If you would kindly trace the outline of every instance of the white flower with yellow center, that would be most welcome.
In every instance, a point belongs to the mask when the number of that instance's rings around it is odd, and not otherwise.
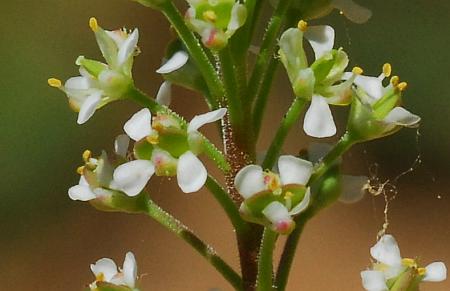
[[[135,288],[137,276],[137,265],[134,254],[132,252],[128,252],[125,257],[122,269],[118,268],[116,264],[113,260],[108,258],[104,258],[97,260],[95,264],[91,264],[90,267],[91,270],[95,276],[95,281],[89,285],[91,290],[96,290],[98,282],[104,282],[119,286],[125,286],[131,289]]]
[[[437,282],[445,280],[447,271],[445,264],[441,262],[435,262],[428,265],[424,268],[418,267],[415,260],[407,258],[402,259],[398,245],[396,241],[392,235],[387,234],[382,236],[379,240],[370,250],[371,255],[376,261],[371,269],[361,272],[362,283],[365,290],[372,291],[385,291],[389,290],[395,286],[396,290],[411,290],[407,288],[415,287],[420,281]]]
[[[244,199],[240,209],[241,213],[247,220],[265,225],[269,225],[273,230],[282,234],[288,234],[294,229],[295,223],[292,217],[302,212],[308,207],[310,199],[310,189],[306,185],[312,173],[313,166],[311,162],[289,155],[285,155],[279,157],[278,164],[279,174],[263,170],[259,165],[249,165],[240,170],[235,177],[235,187]]]

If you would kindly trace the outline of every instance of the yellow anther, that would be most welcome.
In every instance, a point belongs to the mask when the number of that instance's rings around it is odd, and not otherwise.
[[[308,23],[306,21],[302,20],[301,19],[298,23],[297,27],[299,27],[297,28],[303,32],[305,32],[306,31],[308,27]]]
[[[398,76],[394,76],[390,79],[390,83],[395,87],[399,84],[399,80],[400,80]]]
[[[97,20],[95,17],[91,17],[89,20],[89,25],[92,30],[92,31],[96,32],[98,29],[99,28]]]
[[[92,155],[91,151],[89,150],[85,150],[82,155],[83,160],[86,164],[88,162]]]
[[[217,20],[217,16],[215,12],[211,10],[208,10],[203,12],[203,18],[207,21],[211,22],[215,22]]]
[[[426,268],[419,268],[417,269],[418,275],[422,276],[426,274]]]
[[[417,268],[417,264],[415,260],[410,258],[403,258],[402,260],[402,264],[407,267],[413,268]]]
[[[50,78],[49,80],[48,78],[48,82],[49,86],[53,87],[58,88],[62,87],[62,82],[58,79],[54,78]]]
[[[284,196],[285,201],[286,200],[291,199],[294,195],[292,192],[288,191],[287,191]]]
[[[363,69],[360,67],[356,66],[352,69],[352,73],[357,75],[361,75],[363,73]]]
[[[79,175],[83,175],[83,171],[84,173],[85,166],[81,166],[77,168],[76,171]]]
[[[105,277],[103,273],[104,272],[100,272],[100,273],[96,275],[96,281],[99,282],[103,282],[105,279]]]
[[[391,64],[387,63],[386,62],[383,66],[382,71],[383,69],[383,75],[384,73],[385,77],[390,77],[392,72],[392,68]]]
[[[407,87],[408,83],[407,85],[407,82],[402,82],[398,84],[397,87],[400,91],[404,91]]]
[[[155,145],[159,143],[159,140],[158,135],[150,135],[146,137],[147,142],[148,142],[153,145]]]

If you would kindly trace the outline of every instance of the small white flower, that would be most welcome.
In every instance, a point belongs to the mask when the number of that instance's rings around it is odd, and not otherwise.
[[[137,275],[137,265],[134,254],[132,252],[128,252],[125,257],[122,269],[118,270],[117,266],[114,261],[108,258],[104,258],[100,259],[94,264],[90,265],[91,270],[95,276],[95,281],[90,286],[91,290],[96,290],[98,282],[105,282],[120,286],[126,286],[130,288],[134,288],[136,283]]]
[[[447,270],[445,264],[441,262],[435,262],[430,264],[424,268],[419,268],[415,260],[407,258],[402,259],[398,245],[396,241],[392,235],[387,234],[382,236],[379,240],[370,250],[371,255],[376,261],[371,270],[366,270],[361,272],[362,283],[365,290],[372,291],[382,291],[389,290],[387,283],[387,280],[396,280],[397,277],[402,275],[404,271],[410,268],[414,270],[413,276],[422,276],[422,281],[437,282],[442,281],[446,279]],[[405,290],[409,286],[404,286]]]
[[[163,148],[159,148],[157,138],[153,143],[154,148],[151,161],[146,161],[148,165],[152,164],[156,170],[157,175],[166,175],[170,176],[175,175],[171,169],[175,167],[178,184],[182,191],[186,193],[190,193],[198,191],[204,184],[207,178],[207,171],[203,164],[197,157],[192,150],[188,150],[176,158],[172,157],[168,150]],[[169,116],[159,117],[157,125],[153,124],[151,112],[148,109],[144,108],[132,116],[124,125],[124,130],[132,140],[139,141],[145,138],[150,139],[154,136],[158,137],[160,133],[156,130],[160,127],[169,127],[181,128],[179,124],[174,119]],[[187,126],[187,137],[198,135],[198,129],[205,124],[214,122],[221,119],[226,113],[226,109],[222,108],[217,110],[203,114],[195,116]]]
[[[270,222],[273,229],[278,232],[285,234],[289,233],[295,225],[291,217],[303,212],[308,206],[310,201],[310,191],[309,187],[305,189],[303,199],[293,206],[294,189],[297,187],[303,188],[307,183],[312,173],[313,165],[308,161],[292,156],[286,155],[279,158],[278,163],[279,175],[268,171],[264,171],[259,165],[249,165],[240,170],[235,177],[235,186],[238,191],[245,200],[241,207],[241,212],[245,216],[252,212],[252,206],[246,202],[263,193],[271,193],[274,197],[282,195],[284,203],[277,201],[272,201],[263,208],[262,215]]]

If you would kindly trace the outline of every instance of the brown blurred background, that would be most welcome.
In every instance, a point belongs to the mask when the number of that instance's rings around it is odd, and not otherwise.
[[[53,76],[65,79],[78,73],[74,60],[80,54],[93,58],[100,58],[94,38],[87,25],[88,18],[95,15],[103,27],[111,29],[123,26],[140,28],[142,54],[137,58],[134,71],[137,84],[150,94],[154,94],[162,80],[154,71],[159,66],[165,44],[172,38],[166,21],[160,14],[125,0],[68,1],[48,0],[39,1],[18,0],[2,2],[0,24],[0,124],[2,161],[0,165],[1,189],[0,216],[0,290],[79,290],[93,279],[88,265],[101,257],[110,257],[121,263],[126,251],[131,250],[136,254],[143,290],[232,290],[200,256],[164,229],[146,217],[98,212],[85,203],[71,201],[67,195],[67,189],[78,182],[75,168],[81,163],[80,154],[86,147],[98,153],[101,149],[111,150],[113,138],[120,133],[122,124],[139,108],[128,102],[115,103],[100,111],[84,126],[75,125],[76,115],[68,109],[66,97],[46,85],[47,78]],[[345,158],[345,168],[347,173],[367,175],[375,163],[379,165],[378,177],[382,180],[392,179],[409,168],[420,151],[423,163],[416,170],[398,179],[398,197],[392,202],[389,212],[390,223],[389,230],[398,239],[404,257],[419,257],[424,264],[440,259],[450,265],[449,191],[450,159],[448,126],[450,119],[449,59],[450,43],[450,1],[405,0],[391,1],[360,1],[374,11],[374,17],[365,25],[352,24],[337,13],[313,23],[332,24],[337,32],[337,46],[342,46],[349,54],[353,65],[363,66],[368,74],[378,74],[382,64],[387,61],[391,62],[395,72],[410,85],[405,97],[406,106],[423,118],[418,144],[415,130],[406,130],[386,139],[355,147]],[[309,223],[301,240],[288,290],[318,291],[362,290],[359,274],[369,263],[369,250],[383,222],[384,198],[368,196],[354,205],[337,204],[323,212]],[[150,189],[153,199],[178,217],[214,246],[223,257],[237,267],[238,262],[232,230],[222,211],[206,191],[188,195],[179,192],[174,182],[166,179],[152,179]],[[260,150],[264,149],[293,95],[281,69],[271,97],[271,114],[267,115]],[[177,88],[174,94],[173,108],[188,118],[207,109],[200,97]],[[311,141],[304,136],[299,126],[291,135],[285,151],[293,154]],[[423,290],[450,290],[450,280],[444,283],[424,284]],[[346,109],[336,111],[341,134],[345,124]],[[210,126],[205,131],[214,137],[214,128]]]

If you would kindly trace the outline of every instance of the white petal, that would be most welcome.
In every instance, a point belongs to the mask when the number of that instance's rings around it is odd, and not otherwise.
[[[360,5],[351,0],[332,0],[331,5],[335,8],[343,12],[344,15],[350,20],[355,23],[361,24],[367,22],[372,15],[372,14],[371,10],[367,9],[367,8]]]
[[[335,31],[331,26],[320,25],[322,26],[312,26],[308,28],[304,35],[311,45],[314,51],[316,60],[323,56],[327,52],[331,51],[334,45]]]
[[[105,282],[109,282],[118,272],[117,271],[117,267],[114,261],[108,258],[103,258],[98,260],[95,264],[91,264],[90,267],[95,276],[99,276],[97,275],[102,274],[104,275]]]
[[[368,271],[362,271],[361,273],[362,283],[365,290],[370,291],[387,291],[388,289],[385,278],[383,273],[384,272],[367,270]]]
[[[306,134],[310,136],[320,138],[333,136],[336,132],[336,127],[329,106],[324,97],[317,95],[313,95],[310,107],[306,113],[303,127]]]
[[[442,262],[434,262],[426,266],[426,272],[423,281],[436,282],[438,282],[446,280],[447,274],[447,269],[444,263]]]
[[[81,106],[78,116],[77,123],[79,124],[83,124],[91,118],[95,112],[98,104],[100,103],[101,99],[102,92],[101,91],[97,91],[92,94],[85,100]]]
[[[124,192],[130,197],[138,195],[144,188],[149,180],[152,176],[154,174],[155,170],[153,163],[147,160],[134,160],[121,165],[116,168],[113,174],[113,180],[111,183],[111,188],[119,190]]]
[[[285,221],[290,221],[291,217],[286,207],[281,203],[277,201],[274,201],[269,204],[264,208],[262,212],[266,218],[274,224],[277,224],[278,222]]]
[[[169,106],[171,103],[171,83],[168,81],[164,81],[161,85],[158,91],[156,98],[157,103],[162,105]]]
[[[305,196],[304,197],[302,201],[293,208],[291,210],[289,213],[291,215],[296,215],[302,212],[309,206],[311,193],[310,194],[310,189],[309,186],[306,190]]]
[[[192,152],[189,151],[180,156],[177,167],[177,178],[178,184],[181,189],[184,193],[190,193],[198,191],[205,183],[207,178],[207,171],[203,164]]]
[[[183,51],[178,51],[163,65],[155,72],[162,74],[167,74],[172,72],[180,68],[188,62],[189,57],[187,53]]]
[[[138,42],[139,36],[139,34],[138,29],[134,29],[134,30],[127,38],[121,46],[118,52],[117,61],[117,66],[120,66],[127,61],[129,57],[133,54]]]
[[[117,136],[114,143],[114,149],[116,154],[125,158],[127,155],[130,139],[126,134],[122,134],[118,136]]]
[[[365,192],[364,187],[368,181],[368,177],[363,176],[342,175],[342,191],[338,201],[345,203],[354,203],[360,200],[364,197]]]
[[[413,127],[417,126],[421,119],[420,117],[412,113],[401,107],[394,107],[396,108],[392,109],[384,119],[384,122],[403,126],[408,127]]]
[[[284,155],[279,157],[278,163],[278,167],[281,181],[283,185],[292,184],[297,184],[306,185],[312,173],[313,167],[312,163],[306,160],[301,159],[290,155]]]
[[[355,78],[354,83],[355,84],[362,89],[375,100],[372,101],[374,102],[384,96],[385,88],[383,87],[382,80],[377,77],[373,77],[360,75]]]
[[[249,198],[255,194],[262,191],[266,189],[264,182],[264,177],[263,170],[260,166],[256,165],[248,165],[243,168],[239,171],[235,177],[234,183],[237,190],[245,200]]]
[[[137,265],[134,254],[132,252],[128,252],[125,257],[125,259],[123,265],[123,271],[122,269],[124,283],[131,288],[134,288],[137,275]]]
[[[90,82],[88,78],[86,77],[80,76],[76,76],[78,77],[73,77],[68,79],[65,83],[64,86],[66,89],[73,90],[86,90],[90,88]]]
[[[372,257],[378,261],[378,262],[383,263],[389,266],[397,266],[401,265],[401,257],[399,248],[397,243],[395,239],[392,235],[387,234],[382,236],[378,242],[370,249],[370,253]]]
[[[221,108],[207,113],[195,116],[190,122],[188,128],[188,132],[191,132],[196,131],[202,126],[208,123],[211,123],[221,119],[226,114],[227,110],[226,108]]]
[[[247,12],[245,6],[237,2],[237,3],[234,4],[232,8],[231,15],[229,23],[227,27],[227,34],[231,36],[238,28],[242,26],[246,19],[246,14]]]
[[[68,194],[71,199],[77,201],[75,200],[84,201],[88,201],[96,198],[96,197],[95,193],[91,190],[89,186],[81,185],[75,185],[77,186],[73,186],[68,190]]]
[[[124,130],[130,138],[134,140],[134,141],[138,141],[150,134],[152,130],[151,125],[151,113],[149,109],[145,108],[136,113],[126,122],[124,126]]]

